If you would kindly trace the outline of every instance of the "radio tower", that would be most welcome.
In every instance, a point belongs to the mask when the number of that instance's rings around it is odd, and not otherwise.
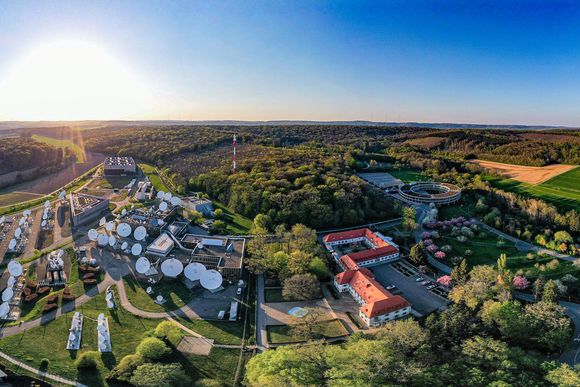
[[[233,172],[235,175],[236,171],[236,156],[237,138],[235,133],[233,136]]]

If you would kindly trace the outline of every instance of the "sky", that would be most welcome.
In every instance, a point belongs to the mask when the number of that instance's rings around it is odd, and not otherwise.
[[[246,120],[358,120],[553,125],[580,126],[580,3],[551,1],[377,1],[318,1],[314,0],[230,1],[56,1],[0,0],[0,120],[117,119]]]

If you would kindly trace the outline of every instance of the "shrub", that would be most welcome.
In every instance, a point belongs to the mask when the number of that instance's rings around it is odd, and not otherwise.
[[[41,358],[39,369],[44,371],[47,370],[50,363],[49,359],[45,358],[43,358],[42,360]]]
[[[53,303],[49,303],[45,304],[42,311],[43,311],[43,313],[49,312],[53,310],[58,308],[58,305]]]
[[[48,287],[40,287],[37,291],[38,294],[42,294],[41,295],[46,293],[50,291],[50,288]]]
[[[129,382],[132,375],[136,368],[145,363],[145,361],[142,356],[135,354],[131,354],[122,358],[120,362],[115,367],[111,372],[110,377],[117,380],[122,381]]]
[[[25,296],[27,296],[31,294],[31,289],[26,287],[27,288],[24,288],[23,292]]]
[[[98,351],[88,351],[83,353],[77,358],[75,362],[75,366],[79,369],[96,369],[100,355]]]
[[[82,279],[84,280],[85,279],[90,279],[95,277],[95,273],[90,272],[88,273],[83,275]]]
[[[47,297],[47,303],[56,303],[58,300],[59,294],[52,294]]]
[[[32,294],[28,295],[24,298],[25,302],[30,302],[34,301],[38,298],[38,294]]]
[[[514,276],[513,283],[512,281],[514,287],[519,290],[523,290],[529,287],[530,283],[525,277],[521,276],[516,276],[515,278]]]
[[[81,282],[83,282],[83,284],[88,285],[92,285],[97,284],[97,280],[95,279],[85,279]]]
[[[168,340],[172,345],[177,346],[181,340],[183,336],[181,329],[174,323],[170,321],[162,321],[156,328],[154,332],[156,337],[161,339],[164,338]]]
[[[192,382],[191,378],[185,373],[181,365],[176,363],[163,364],[155,363],[145,363],[147,364],[140,365],[134,372],[130,380],[130,383],[138,387],[177,386],[190,386]]]
[[[162,358],[170,353],[171,349],[161,340],[157,338],[151,337],[143,340],[138,346],[135,352],[147,359],[152,360],[157,360]]]
[[[552,260],[546,264],[546,268],[550,270],[554,270],[557,269],[560,263],[559,263],[558,259],[554,259]]]

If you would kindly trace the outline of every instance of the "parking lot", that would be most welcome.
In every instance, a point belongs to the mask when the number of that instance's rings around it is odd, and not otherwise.
[[[423,315],[426,315],[433,312],[446,305],[449,301],[431,292],[418,282],[414,281],[416,277],[408,277],[393,268],[391,264],[385,264],[377,266],[370,267],[376,278],[385,288],[390,285],[396,286],[396,290],[390,290],[394,293],[399,294],[410,302],[414,310]]]

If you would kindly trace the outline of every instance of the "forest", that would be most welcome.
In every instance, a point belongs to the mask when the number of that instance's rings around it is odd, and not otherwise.
[[[36,168],[44,170],[56,170],[72,162],[76,159],[74,153],[68,149],[59,148],[40,142],[34,140],[25,136],[20,137],[12,137],[0,139],[0,174]]]

